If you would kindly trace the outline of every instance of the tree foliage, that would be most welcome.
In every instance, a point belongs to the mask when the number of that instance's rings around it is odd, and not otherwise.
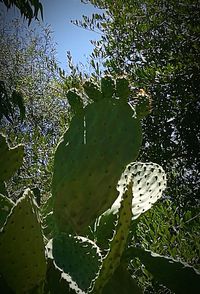
[[[30,186],[34,188],[38,188],[48,194],[49,188],[49,182],[51,178],[51,155],[67,121],[67,113],[66,102],[63,91],[60,86],[60,82],[59,67],[56,61],[56,53],[51,31],[49,27],[39,26],[34,29],[23,24],[18,20],[14,20],[9,24],[2,21],[0,29],[0,77],[2,88],[5,94],[1,96],[1,102],[8,110],[6,115],[2,112],[0,131],[7,135],[12,145],[22,142],[26,144],[25,149],[25,157],[23,166],[20,173],[14,177],[7,187],[13,198],[18,198],[19,194],[23,191],[25,186]],[[17,93],[21,93],[22,100],[18,99]],[[25,118],[22,120],[22,113]],[[21,100],[23,104],[18,104]]]
[[[0,0],[0,2],[4,3],[7,8],[9,9],[14,6],[18,8],[19,9],[22,16],[24,16],[24,18],[28,20],[28,21],[29,26],[33,18],[35,19],[39,19],[38,18],[39,11],[43,19],[43,8],[41,2],[38,0]]]

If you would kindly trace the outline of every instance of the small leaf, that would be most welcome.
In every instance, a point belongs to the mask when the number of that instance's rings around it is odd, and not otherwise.
[[[115,92],[115,83],[111,76],[107,76],[109,75],[102,77],[101,82],[101,90],[103,97],[107,99],[111,99],[113,96]]]
[[[25,117],[25,110],[24,99],[22,93],[18,92],[14,90],[12,94],[12,100],[14,105],[18,106],[18,107],[20,111],[20,116],[22,122]]]

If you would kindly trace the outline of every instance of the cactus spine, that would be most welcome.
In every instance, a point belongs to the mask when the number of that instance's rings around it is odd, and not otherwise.
[[[128,186],[123,194],[120,207],[119,212],[118,220],[116,228],[116,232],[111,242],[110,249],[104,260],[98,277],[95,282],[94,287],[91,292],[95,294],[101,293],[101,291],[119,265],[120,264],[120,260],[126,244],[132,217],[132,182]]]

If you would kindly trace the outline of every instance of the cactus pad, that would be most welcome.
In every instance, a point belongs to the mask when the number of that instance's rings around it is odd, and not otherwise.
[[[142,135],[140,121],[133,117],[133,111],[129,104],[124,100],[112,98],[113,99],[103,99],[90,104],[84,108],[82,113],[74,116],[68,129],[62,140],[58,146],[55,154],[53,179],[52,184],[52,192],[54,199],[54,215],[60,231],[70,232],[71,229],[78,233],[83,232],[86,228],[98,216],[111,206],[117,196],[117,192],[116,187],[119,179],[126,165],[136,159],[141,145]]]
[[[118,212],[118,219],[114,236],[111,242],[109,251],[103,262],[103,264],[99,275],[94,284],[93,293],[100,293],[107,282],[119,265],[122,254],[124,250],[129,232],[129,228],[131,223],[131,219],[136,219],[142,213],[148,210],[162,195],[163,190],[166,188],[166,176],[164,171],[158,164],[152,163],[147,163],[135,162],[137,163],[132,163],[127,166],[119,181],[118,186],[119,196],[110,209],[100,217],[113,216]]]
[[[54,263],[52,258],[48,258],[47,263],[48,261],[47,267],[46,282],[45,286],[44,293],[59,294],[57,293],[63,294],[61,293],[68,294],[85,294],[72,282],[69,276],[69,275],[63,273]],[[51,250],[53,249],[48,248]]]
[[[101,80],[101,90],[103,97],[107,99],[111,99],[114,96],[115,92],[115,83],[113,79],[112,80],[111,76],[104,76]]]
[[[101,256],[100,251],[96,244],[90,240],[84,237],[77,236],[73,236],[63,233],[58,235],[52,240],[48,243],[47,247],[49,252],[49,257],[53,257],[56,265],[59,268],[66,274],[68,274],[75,283],[83,290],[87,290],[89,287],[92,281],[96,276],[99,270],[101,263]],[[50,251],[52,247],[52,252]]]
[[[83,106],[83,102],[81,96],[77,93],[76,89],[72,89],[68,91],[67,94],[68,101],[71,107],[73,112],[76,113],[82,110]]]
[[[102,93],[99,88],[97,84],[90,81],[86,81],[83,85],[84,90],[87,95],[90,99],[94,101],[98,101],[102,99],[103,99],[103,97]]]
[[[128,101],[129,96],[131,92],[130,89],[128,80],[124,77],[120,77],[116,79],[116,96],[125,101]]]
[[[0,136],[0,182],[6,181],[10,179],[13,175],[20,167],[22,165],[24,153],[24,149],[23,145],[19,145],[13,148],[9,148],[8,143],[7,145],[6,139],[1,133]]]
[[[34,199],[33,193],[28,188],[12,209],[0,234],[0,254],[1,274],[7,283],[13,290],[16,293],[21,293],[28,292],[33,288],[40,284],[45,278],[46,270],[45,251],[38,212],[37,207],[33,199]]]
[[[176,260],[170,257],[164,256],[142,248],[138,247],[129,247],[125,254],[125,258],[128,260],[132,260],[135,257],[139,258],[145,267],[153,276],[160,284],[164,285],[171,290],[170,293],[182,294],[195,293],[199,293],[200,277],[200,272],[190,265],[184,262]]]
[[[129,182],[128,186],[124,187],[124,189],[121,200],[121,204],[119,210],[118,219],[114,236],[111,242],[109,251],[105,258],[104,258],[100,272],[97,278],[94,282],[94,287],[93,285],[92,293],[101,293],[103,288],[115,271],[120,264],[120,260],[124,250],[126,244],[130,226],[132,213],[131,214],[132,194],[132,184],[133,183]]]
[[[133,181],[132,192],[133,196],[132,203],[132,218],[135,219],[139,217],[141,213],[143,213],[151,208],[152,204],[156,202],[162,195],[162,192],[165,190],[167,182],[166,179],[166,175],[162,167],[155,163],[148,163],[136,162],[128,165],[122,175],[117,188],[120,194],[118,199],[116,200],[111,209],[116,211],[120,206],[121,198],[121,194],[123,194],[124,186],[127,186],[130,181]]]
[[[121,178],[118,184],[118,188],[120,195],[114,203],[111,208],[104,212],[98,219],[95,225],[95,236],[97,240],[97,244],[103,249],[108,248],[109,239],[111,239],[113,233],[112,232],[114,229],[114,225],[117,219],[117,215],[120,205],[121,197],[123,189],[126,186],[130,179],[132,179],[133,185],[132,191],[133,189],[132,212],[132,219],[136,219],[142,213],[149,209],[154,202],[161,197],[163,191],[166,186],[166,176],[163,170],[159,165],[151,163],[133,163],[128,165]],[[157,179],[157,183],[153,181]],[[146,181],[146,184],[142,182]]]

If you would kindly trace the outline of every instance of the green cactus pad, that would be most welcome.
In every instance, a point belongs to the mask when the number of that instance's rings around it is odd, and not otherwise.
[[[0,262],[1,266],[0,270],[2,275],[9,287],[11,287],[15,293],[23,293],[28,292],[45,280],[46,268],[45,251],[38,210],[38,208],[34,201],[34,196],[30,189],[27,189],[12,209],[0,234]]]
[[[118,184],[118,190],[120,195],[113,205],[111,209],[113,212],[119,209],[121,200],[123,193],[124,187],[131,181],[133,182],[132,191],[133,196],[132,203],[132,219],[138,218],[141,214],[150,209],[153,204],[160,198],[161,198],[162,194],[165,189],[167,184],[166,175],[162,167],[155,163],[149,163],[135,162],[128,165],[122,175],[120,180]]]
[[[77,286],[76,288],[74,283],[74,286],[71,280],[69,276],[65,274],[57,267],[55,265],[52,258],[48,258],[47,262],[48,262],[47,266],[46,281],[44,292],[44,293],[57,294],[86,294],[82,292],[81,291]]]
[[[198,271],[190,265],[186,263],[179,260],[179,261],[169,257],[161,255],[145,249],[137,247],[129,247],[124,256],[127,260],[131,260],[136,257],[140,259],[142,263],[146,268],[160,284],[164,285],[174,293],[178,294],[199,293],[200,279],[200,272]]]
[[[142,213],[149,209],[154,202],[161,197],[162,193],[166,186],[166,176],[163,170],[159,165],[151,163],[143,163],[140,162],[136,163],[132,163],[128,165],[120,180],[118,184],[118,189],[120,193],[125,185],[126,186],[131,178],[133,182],[133,195],[134,197],[132,201],[132,219],[136,219]],[[101,249],[108,249],[109,239],[111,239],[118,214],[117,215],[120,205],[121,198],[122,192],[114,203],[111,208],[104,212],[98,219],[95,225],[95,231],[94,231],[97,242]],[[157,183],[153,181],[157,179]],[[146,181],[146,184],[143,182]]]
[[[101,91],[103,95],[103,97],[107,99],[111,99],[114,96],[115,92],[115,83],[113,79],[112,80],[111,76],[104,76],[101,80]]]
[[[77,236],[73,236],[63,233],[58,235],[52,240],[47,244],[49,258],[53,256],[56,266],[61,269],[64,273],[69,275],[73,281],[77,284],[80,289],[84,290],[84,291],[88,289],[92,281],[96,276],[99,270],[101,263],[101,256],[100,251],[96,244],[90,240],[84,237]]]
[[[1,133],[0,135],[0,182],[6,181],[10,179],[13,175],[20,167],[22,165],[24,153],[24,149],[23,145],[19,145],[13,148],[9,148],[8,144],[7,144],[5,136],[4,137]]]
[[[84,114],[74,116],[70,126],[63,139],[58,146],[55,154],[53,179],[52,184],[52,194],[54,198],[54,212],[57,223],[61,231],[68,232],[70,227],[78,233],[83,232],[88,225],[98,216],[110,207],[116,198],[117,194],[116,186],[122,172],[127,164],[136,159],[141,145],[142,135],[140,121],[133,117],[133,111],[127,103],[116,99],[103,99],[87,106],[84,110]]]
[[[131,92],[130,89],[129,85],[129,81],[124,77],[120,77],[116,79],[116,96],[125,101],[128,101],[129,96]]]
[[[74,113],[76,113],[82,110],[83,108],[83,101],[80,95],[78,94],[76,89],[72,89],[67,92],[67,98],[70,105]]]
[[[109,209],[99,217],[95,223],[94,231],[95,241],[97,245],[101,248],[103,254],[107,253],[107,251],[109,248],[110,244],[110,240],[111,240],[113,236],[113,232],[115,231],[115,226],[119,215],[112,213],[113,212]]]
[[[158,164],[152,163],[146,163],[136,162],[130,164],[127,166],[118,183],[119,196],[110,209],[101,216],[100,220],[101,222],[101,218],[106,219],[109,215],[114,217],[114,215],[118,213],[118,219],[114,236],[111,242],[109,251],[103,262],[103,264],[99,275],[95,282],[94,286],[93,293],[100,293],[111,276],[118,266],[127,241],[131,219],[135,219],[139,217],[139,215],[151,208],[152,204],[156,202],[162,195],[162,193],[166,187],[166,176],[164,171]]]
[[[118,219],[113,239],[112,239],[108,253],[104,259],[98,276],[94,282],[92,293],[96,294],[100,293],[118,267],[126,244],[130,226],[131,222],[132,212],[131,214],[132,194],[132,184],[130,181],[127,187],[125,185],[121,200],[121,204],[119,210]]]
[[[0,195],[0,228],[2,227],[6,220],[8,215],[9,215],[10,212],[12,207],[14,206],[14,202],[7,197],[1,194]]]
[[[87,95],[90,99],[94,101],[98,101],[104,98],[103,97],[103,96],[97,84],[92,82],[88,80],[89,81],[86,81],[83,85],[84,90]]]

